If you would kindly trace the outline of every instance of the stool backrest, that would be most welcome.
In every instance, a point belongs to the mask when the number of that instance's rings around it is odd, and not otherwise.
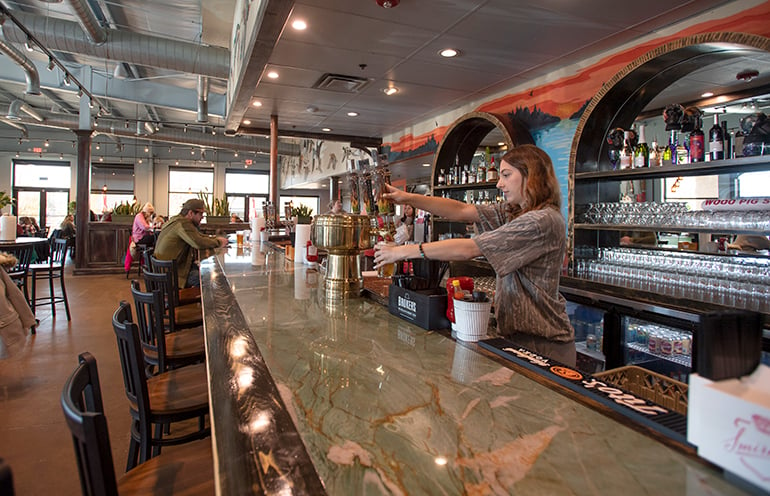
[[[164,314],[164,305],[162,293],[158,290],[147,292],[141,291],[139,280],[132,280],[131,285],[131,290],[134,300],[136,315],[136,320],[143,351],[144,359],[147,364],[157,367],[157,373],[165,372],[168,368],[166,360]]]
[[[152,272],[159,273],[170,273],[171,275],[170,281],[171,285],[171,294],[174,295],[174,305],[179,306],[179,286],[177,268],[175,260],[162,260],[158,259],[153,256],[150,256],[150,265]]]
[[[159,291],[164,305],[164,321],[168,323],[168,332],[174,332],[177,330],[175,317],[176,313],[176,295],[174,291],[173,277],[170,272],[162,273],[146,271],[143,274],[147,291]]]
[[[131,409],[138,417],[138,430],[143,439],[149,439],[150,434],[150,404],[146,373],[137,324],[132,322],[130,306],[127,302],[121,300],[119,307],[113,315],[112,321],[113,329],[117,339],[118,349],[121,364],[125,390]]]
[[[88,496],[116,496],[118,493],[108,429],[103,406],[97,367],[95,358],[87,351],[79,355],[79,365],[65,382],[60,402],[66,422],[72,435],[81,484],[82,494]]]
[[[64,267],[66,260],[66,255],[70,245],[70,240],[65,238],[52,238],[51,250],[49,258],[50,265],[52,269]]]

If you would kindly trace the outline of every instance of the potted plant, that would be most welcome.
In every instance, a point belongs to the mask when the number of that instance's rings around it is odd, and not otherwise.
[[[300,205],[296,207],[293,207],[291,212],[292,216],[297,218],[297,224],[310,224],[311,222],[313,209],[308,207],[305,205]]]
[[[229,224],[230,220],[230,216],[229,203],[226,197],[222,198],[214,198],[213,203],[209,203],[207,194],[202,191],[198,193],[198,198],[204,202],[204,206],[206,213],[206,222],[209,224]]]
[[[112,216],[112,222],[125,224],[132,223],[134,218],[141,210],[141,205],[134,199],[133,203],[125,202],[118,203],[113,209]]]
[[[16,217],[8,213],[3,214],[4,219],[0,224],[0,240],[11,241],[16,239]],[[5,191],[0,191],[0,210],[14,203],[14,200],[11,196],[7,195]]]

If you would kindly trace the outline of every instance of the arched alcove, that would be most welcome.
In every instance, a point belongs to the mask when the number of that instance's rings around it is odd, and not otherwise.
[[[571,148],[569,163],[569,251],[573,251],[574,233],[573,229],[575,206],[575,174],[589,172],[610,170],[607,148],[606,136],[610,129],[618,127],[629,130],[635,120],[656,97],[674,83],[694,72],[710,65],[732,60],[737,60],[759,54],[766,58],[770,49],[770,39],[755,35],[731,32],[713,32],[700,34],[675,40],[648,52],[630,63],[604,84],[589,103],[578,124]]]
[[[433,177],[435,178],[435,171],[441,168],[448,167],[454,164],[456,157],[461,164],[470,163],[473,156],[484,139],[490,132],[497,131],[502,135],[501,139],[509,149],[517,145],[526,144],[533,144],[534,140],[524,125],[517,121],[512,120],[507,116],[484,112],[472,112],[462,116],[451,125],[438,148],[433,165]]]

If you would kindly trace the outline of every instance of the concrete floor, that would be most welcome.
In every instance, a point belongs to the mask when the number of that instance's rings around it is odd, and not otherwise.
[[[64,381],[75,368],[78,354],[88,350],[97,360],[116,474],[124,474],[128,447],[130,420],[123,384],[115,337],[111,325],[111,316],[122,299],[131,300],[129,282],[124,275],[73,276],[69,266],[65,278],[72,318],[72,322],[67,322],[63,304],[57,305],[56,317],[52,317],[50,305],[36,309],[40,324],[35,335],[30,335],[23,350],[9,359],[0,360],[0,458],[4,458],[13,472],[16,494],[22,496],[53,494],[64,496],[81,494],[72,441],[62,413],[59,401]],[[37,290],[41,295],[48,290],[45,285]]]

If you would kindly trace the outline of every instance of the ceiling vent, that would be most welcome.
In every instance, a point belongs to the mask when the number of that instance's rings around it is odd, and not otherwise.
[[[359,77],[328,73],[323,75],[313,87],[319,89],[348,93],[359,93],[370,81],[369,79]]]

